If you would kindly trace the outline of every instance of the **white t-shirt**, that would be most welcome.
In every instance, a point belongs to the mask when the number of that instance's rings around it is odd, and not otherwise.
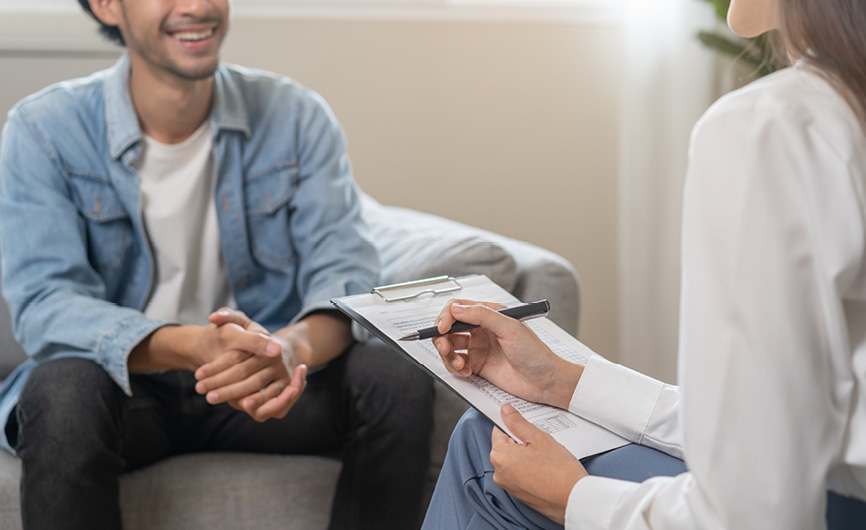
[[[866,501],[866,254],[866,136],[849,106],[825,80],[804,66],[781,71],[719,100],[698,123],[693,134],[684,202],[683,267],[678,390],[596,357],[590,360],[572,399],[571,410],[635,441],[685,459],[690,471],[677,477],[660,477],[638,484],[591,476],[578,482],[571,492],[566,515],[566,529],[825,529],[826,489]]]
[[[166,145],[145,135],[142,153],[135,164],[138,174],[144,221],[154,257],[155,269],[155,283],[144,311],[148,317],[181,324],[207,324],[207,315],[220,307],[233,304],[226,266],[222,255],[214,199],[215,173],[209,124],[206,120],[190,137],[180,144]]]

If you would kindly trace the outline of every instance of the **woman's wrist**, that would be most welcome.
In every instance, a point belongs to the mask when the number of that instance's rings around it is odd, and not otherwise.
[[[548,387],[545,402],[553,406],[567,410],[585,366],[569,362],[563,359],[556,367],[554,372],[553,383]]]

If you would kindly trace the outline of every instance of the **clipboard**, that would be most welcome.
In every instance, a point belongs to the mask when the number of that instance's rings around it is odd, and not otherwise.
[[[456,394],[464,401],[489,419],[511,437],[517,439],[504,425],[499,410],[505,402],[511,403],[528,420],[551,435],[566,447],[579,459],[627,444],[627,440],[568,411],[524,400],[514,396],[476,375],[465,378],[447,372],[431,340],[400,342],[399,338],[409,332],[430,326],[445,304],[457,294],[462,298],[502,303],[507,306],[518,305],[519,300],[482,274],[458,277],[442,276],[376,287],[370,293],[339,298],[330,300],[336,307]],[[586,362],[594,352],[545,317],[525,322],[555,353],[573,362]]]
[[[432,297],[452,294],[462,290],[463,286],[458,278],[447,275],[433,277],[375,287],[370,291],[370,295],[378,296],[381,301],[387,304],[392,304],[412,301],[428,295]],[[397,337],[390,336],[355,308],[351,301],[368,295],[354,295],[330,300],[334,305],[342,312],[393,349],[401,353],[404,357],[450,389],[453,390],[438,374],[402,348]],[[454,392],[471,407],[471,402],[458,392]]]

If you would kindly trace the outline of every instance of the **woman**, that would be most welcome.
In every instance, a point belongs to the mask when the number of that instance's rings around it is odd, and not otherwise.
[[[457,425],[424,528],[551,528],[694,529],[765,529],[866,528],[866,387],[866,0],[733,0],[728,20],[733,31],[748,38],[778,28],[793,66],[721,98],[694,127],[684,202],[683,259],[679,388],[668,386],[594,356],[585,367],[562,362],[522,324],[499,314],[488,305],[460,300],[443,309],[437,325],[445,331],[455,319],[481,325],[469,334],[442,336],[434,342],[450,372],[462,375],[478,374],[519,396],[572,410],[640,444],[686,461],[689,470],[636,483],[592,475],[549,436],[528,423],[508,404],[501,409],[504,423],[527,444],[518,444],[472,412]],[[675,459],[663,456],[650,462],[632,459],[627,468],[675,469]]]

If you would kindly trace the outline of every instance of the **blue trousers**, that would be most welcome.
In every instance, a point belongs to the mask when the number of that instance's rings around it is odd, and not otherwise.
[[[456,426],[450,442],[446,458],[421,530],[563,530],[562,526],[552,521],[511,496],[493,482],[493,469],[489,457],[493,424],[474,409],[467,412]],[[639,482],[655,476],[675,476],[687,470],[683,461],[647,447],[632,444],[581,461],[589,474]],[[827,518],[829,530],[861,530],[866,528],[866,503],[829,493]]]

